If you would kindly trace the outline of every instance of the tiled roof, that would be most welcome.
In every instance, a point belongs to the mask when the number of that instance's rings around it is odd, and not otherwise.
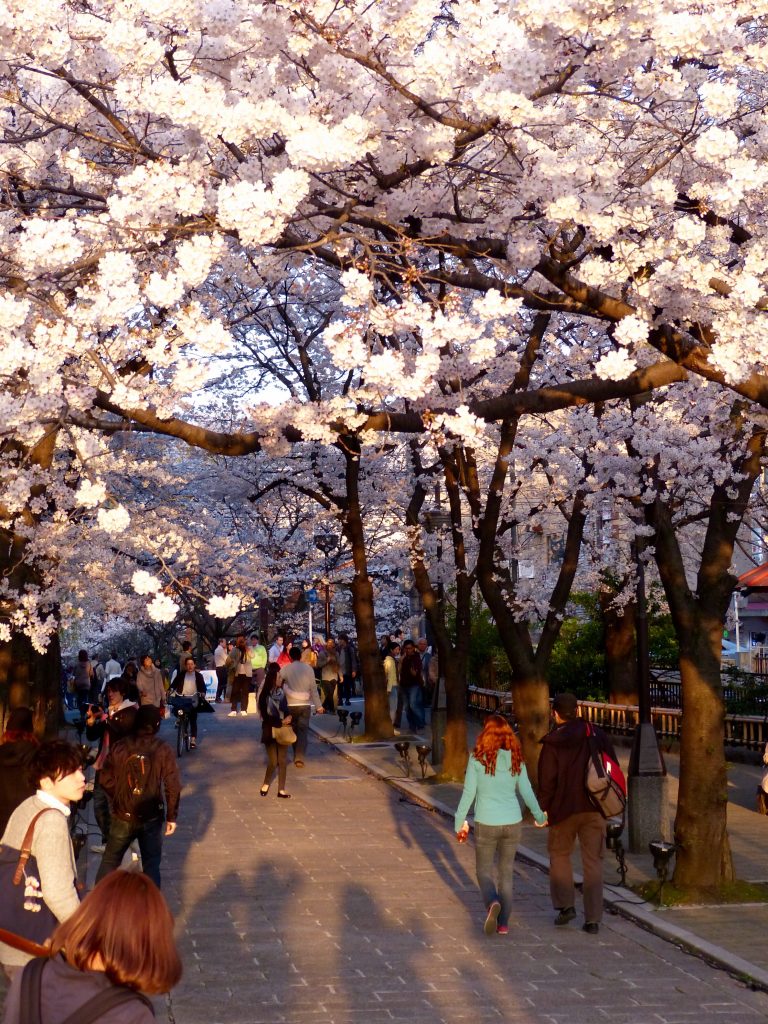
[[[768,589],[768,562],[760,565],[746,572],[739,577],[738,588],[753,588],[760,589],[764,588]]]

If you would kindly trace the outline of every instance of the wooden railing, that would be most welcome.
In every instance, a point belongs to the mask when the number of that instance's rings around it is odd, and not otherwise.
[[[638,719],[638,708],[634,706],[608,704],[597,702],[579,701],[582,717],[613,734],[630,735],[634,733]],[[724,741],[727,746],[739,747],[750,750],[762,751],[768,741],[768,716],[727,715],[725,720]],[[483,714],[498,712],[511,715],[513,711],[511,696],[507,691],[487,690],[470,686],[468,690],[468,711]],[[670,741],[679,740],[682,726],[682,711],[675,708],[653,707],[651,713],[652,721],[660,739]]]

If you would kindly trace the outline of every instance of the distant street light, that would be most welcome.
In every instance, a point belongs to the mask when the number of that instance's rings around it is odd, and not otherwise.
[[[331,552],[337,547],[339,540],[339,535],[331,533],[324,533],[314,535],[314,542],[318,549],[324,554],[325,570],[325,582],[324,586],[325,606],[325,640],[327,641],[331,634],[330,603],[330,584],[329,577],[328,558]]]
[[[646,590],[642,540],[632,542],[632,553],[636,569],[636,603],[637,613],[636,632],[638,675],[638,723],[635,731],[629,765],[629,810],[628,817],[630,850],[637,852],[644,849],[649,841],[659,834],[666,835],[668,828],[668,788],[665,765],[652,719]]]
[[[438,650],[438,676],[433,693],[430,719],[432,764],[437,765],[442,763],[447,716],[444,677],[446,651],[440,650],[437,640],[437,634],[431,626],[425,633]],[[438,564],[438,573],[440,576],[443,551],[443,533],[450,529],[452,522],[450,512],[443,509],[441,502],[440,486],[438,482],[435,486],[435,506],[422,514],[422,523],[426,533],[436,535],[436,552]],[[436,588],[440,616],[444,616],[444,588],[442,580],[438,578]],[[422,763],[422,771],[426,770]],[[427,620],[425,627],[430,624]]]

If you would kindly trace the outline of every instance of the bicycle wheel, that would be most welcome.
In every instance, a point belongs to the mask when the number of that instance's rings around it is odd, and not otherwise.
[[[177,717],[176,721],[177,739],[177,757],[181,757],[183,748],[183,742],[184,724],[187,716],[183,715]]]
[[[184,746],[187,752],[190,750],[190,744],[191,738],[190,731],[191,727],[189,717],[185,714],[183,727],[184,731]]]

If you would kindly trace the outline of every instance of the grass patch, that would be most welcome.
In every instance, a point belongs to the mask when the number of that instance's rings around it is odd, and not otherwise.
[[[715,888],[690,887],[678,888],[670,882],[664,883],[662,895],[664,906],[682,906],[754,903],[768,903],[768,883],[750,882],[738,880]],[[658,904],[659,884],[656,880],[631,885],[632,890],[648,902]]]

